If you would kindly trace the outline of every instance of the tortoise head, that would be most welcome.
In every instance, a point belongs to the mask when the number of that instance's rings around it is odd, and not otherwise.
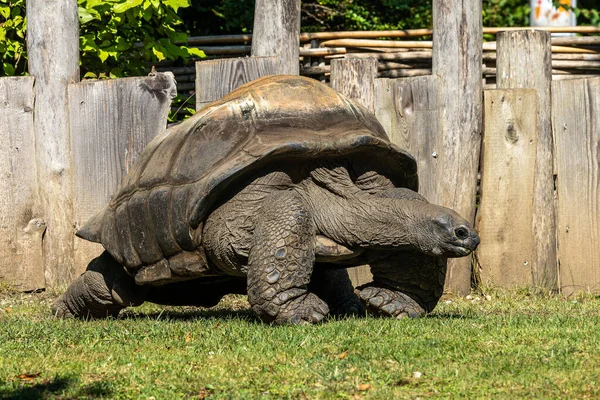
[[[466,220],[454,211],[448,208],[427,203],[415,203],[416,209],[413,213],[415,223],[412,224],[414,245],[425,254],[446,257],[461,257],[467,255],[476,249],[480,242],[480,239],[477,233]]]

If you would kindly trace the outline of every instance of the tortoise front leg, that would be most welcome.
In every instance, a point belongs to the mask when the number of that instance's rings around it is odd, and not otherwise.
[[[327,304],[314,294],[308,292],[307,287],[311,277],[315,257],[314,252],[315,225],[299,196],[289,191],[274,193],[266,198],[259,214],[253,237],[253,243],[249,253],[248,266],[248,300],[253,309],[263,321],[281,324],[314,323],[320,322],[329,311]]]
[[[372,282],[357,288],[357,294],[368,310],[375,314],[392,316],[399,318],[407,316],[412,317],[419,317],[433,310],[443,293],[446,271],[446,258],[426,255],[419,252],[406,252],[398,253],[390,257],[371,264],[371,271],[374,277]]]

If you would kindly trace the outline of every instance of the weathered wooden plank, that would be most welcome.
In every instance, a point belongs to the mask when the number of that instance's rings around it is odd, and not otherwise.
[[[557,214],[558,254],[560,275],[559,282],[561,291],[568,295],[582,291],[600,294],[600,78],[559,81],[552,83],[552,99],[553,129],[556,142],[555,146],[558,200]]]
[[[208,104],[223,97],[238,87],[246,83],[263,76],[275,74],[278,72],[278,61],[277,57],[251,57],[249,58],[241,58],[225,59],[201,61],[196,63],[196,109],[199,110],[203,108]]]
[[[36,77],[35,88],[34,124],[36,149],[35,154],[37,165],[40,204],[48,226],[44,239],[44,252],[46,284],[51,287],[63,286],[73,280],[76,276],[73,269],[73,192],[69,137],[67,87],[70,83],[79,81],[79,26],[77,2],[70,0],[30,0],[26,2],[28,22],[27,27],[28,66],[30,75]]]
[[[444,147],[441,153],[444,179],[440,181],[442,188],[442,205],[452,208],[468,220],[473,222],[476,208],[476,191],[481,139],[482,115],[482,1],[448,0],[434,0],[433,5],[433,50],[432,59],[433,73],[440,77],[441,124],[443,135]],[[471,261],[469,257],[449,260],[446,287],[449,291],[465,294],[470,291],[471,273]]]
[[[36,205],[37,190],[33,125],[34,89],[34,77],[15,77],[13,78],[0,78],[0,257],[0,281],[7,283],[18,290],[25,291],[40,289],[45,287],[42,240],[46,225]]]
[[[533,89],[484,90],[484,122],[483,159],[480,203],[477,215],[476,227],[481,238],[481,243],[477,251],[478,260],[481,267],[481,276],[482,282],[508,287],[526,286],[532,284],[532,260],[534,256],[533,213],[532,193],[534,189],[537,137],[537,92]]]
[[[378,61],[374,58],[354,58],[352,59],[339,59],[331,60],[331,87],[338,91],[347,97],[358,102],[372,112],[374,111],[374,86],[377,75]]]
[[[156,135],[165,130],[171,101],[176,94],[175,82],[171,73],[157,73],[145,78],[131,78],[97,81],[86,81],[69,86],[70,119],[74,177],[74,219],[77,230],[92,216],[105,207],[142,150]],[[100,245],[77,238],[75,242],[75,263],[77,272],[82,272],[89,261],[101,252]]]
[[[535,242],[535,254],[531,265],[534,285],[552,289],[557,289],[557,274],[553,162],[553,143],[551,121],[551,95],[550,90],[552,77],[551,68],[551,36],[549,32],[527,29],[529,30],[500,32],[497,37],[497,89],[524,88],[536,88],[538,95],[538,132],[535,189],[533,195],[534,212],[533,231]]]
[[[255,5],[254,21],[252,41],[252,56],[277,56],[277,74],[299,75],[300,19],[301,0],[256,0]]]
[[[440,125],[439,86],[439,80],[437,76],[430,75],[416,78],[398,79],[379,78],[375,80],[375,113],[393,143],[406,150],[416,158],[419,172],[419,192],[431,202],[436,204],[441,202],[440,182],[443,178],[440,171],[441,163],[438,154],[442,151],[443,145]]]
[[[357,59],[341,59],[331,60],[331,87],[338,91],[347,97],[366,107],[369,111],[374,112],[374,103],[375,81],[377,74],[377,60],[373,58]],[[368,266],[362,266],[349,269],[349,275],[352,282],[356,287],[372,281],[372,275]]]

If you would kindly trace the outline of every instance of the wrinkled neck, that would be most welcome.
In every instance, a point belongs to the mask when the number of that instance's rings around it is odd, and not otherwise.
[[[383,198],[362,192],[343,197],[334,194],[322,188],[318,195],[310,196],[315,222],[320,233],[340,243],[351,247],[391,249],[414,248],[416,244],[415,237],[415,229],[419,229],[420,221],[423,217],[424,208],[429,207],[427,203],[403,199]]]

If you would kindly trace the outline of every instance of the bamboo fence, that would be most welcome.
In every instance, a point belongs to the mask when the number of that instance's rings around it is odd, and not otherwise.
[[[378,77],[410,77],[432,75],[432,50],[432,29],[409,29],[411,30],[359,31],[300,33],[300,74],[328,82],[330,78],[332,59],[347,58],[367,58],[372,57],[378,59]],[[560,80],[585,77],[600,76],[600,35],[600,27],[581,26],[577,27],[536,27],[535,30],[543,30],[555,33],[576,35],[552,37],[552,72],[553,80]],[[251,56],[252,34],[189,37],[187,43],[204,51],[208,59],[213,59]],[[158,71],[170,71],[175,74],[179,92],[187,96],[191,95],[194,90],[195,70],[193,66],[176,67],[168,63],[163,63],[158,66]],[[494,88],[496,83],[496,41],[483,42],[483,80],[485,89]],[[483,34],[489,38],[500,32],[525,29],[516,27],[483,27]]]

